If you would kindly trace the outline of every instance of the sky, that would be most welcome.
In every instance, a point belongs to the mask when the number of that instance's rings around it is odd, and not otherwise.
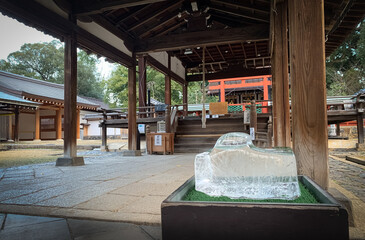
[[[16,20],[3,15],[0,12],[0,32],[2,33],[0,39],[0,59],[5,59],[6,61],[8,55],[13,52],[20,50],[20,47],[25,43],[30,43],[49,42],[56,39],[51,36],[43,33],[33,28],[27,26],[21,23]],[[104,61],[104,58],[100,58],[100,63],[98,67],[101,74],[102,78],[107,78],[112,70],[114,65]]]

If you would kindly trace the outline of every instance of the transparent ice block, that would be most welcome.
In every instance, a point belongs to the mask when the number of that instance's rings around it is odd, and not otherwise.
[[[253,146],[251,138],[249,134],[235,132],[223,135],[217,141],[211,152],[205,152],[197,155],[195,159],[195,189],[211,196],[226,196],[232,198],[263,199],[281,199],[292,200],[300,197],[300,191],[298,182],[296,162],[295,157],[291,149],[287,148],[283,149],[263,149]]]

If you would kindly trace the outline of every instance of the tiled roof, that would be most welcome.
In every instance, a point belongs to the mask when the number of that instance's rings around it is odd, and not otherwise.
[[[0,92],[0,102],[3,102],[17,104],[23,105],[36,106],[40,104],[27,100],[26,100],[20,97],[15,96],[2,92]]]
[[[64,101],[64,88],[63,84],[52,83],[40,80],[22,76],[16,74],[0,71],[0,88],[2,91],[9,92],[16,94],[23,97],[26,93],[29,94],[41,97]],[[89,105],[97,107],[99,106],[94,103],[89,101],[88,100],[78,96],[77,99],[77,103]]]

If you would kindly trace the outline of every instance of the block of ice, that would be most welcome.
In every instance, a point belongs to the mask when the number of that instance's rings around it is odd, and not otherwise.
[[[195,159],[195,187],[197,191],[203,192],[211,196],[226,196],[232,198],[265,199],[283,199],[290,200],[295,199],[300,196],[300,191],[298,182],[296,162],[294,155],[290,148],[282,149],[263,149],[253,146],[250,135],[243,133],[228,133],[219,138],[211,152],[205,152],[197,155]]]

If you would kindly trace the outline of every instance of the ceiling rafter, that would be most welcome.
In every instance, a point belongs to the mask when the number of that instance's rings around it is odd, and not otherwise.
[[[243,9],[251,11],[256,11],[254,12],[265,14],[269,14],[269,10],[271,9],[263,10],[256,7],[254,7],[250,4],[246,4],[248,3],[248,1],[244,1],[247,3],[243,4],[242,1],[239,3],[236,2],[231,0],[223,0],[225,1],[219,0],[211,0],[211,2],[218,4],[219,4],[232,7],[233,8],[239,9]]]
[[[256,17],[247,15],[248,14],[243,14],[242,12],[234,10],[228,9],[224,9],[221,7],[217,7],[211,6],[210,9],[227,14],[233,15],[236,16],[243,18],[249,19],[262,22],[269,23],[269,20]]]
[[[99,14],[109,10],[111,10],[123,8],[136,6],[155,3],[165,1],[167,0],[115,0],[113,1],[106,1],[94,2],[93,4],[82,6],[77,7],[73,12],[77,15],[88,15]]]
[[[182,25],[186,24],[187,23],[183,20],[181,20],[181,21],[174,25],[168,28],[163,31],[158,33],[159,34],[154,35],[154,37],[162,36],[169,32],[170,32],[176,29]]]
[[[136,16],[144,11],[150,7],[150,5],[146,5],[148,6],[145,6],[136,11],[135,11],[127,16],[124,17],[119,19],[116,21],[116,25],[120,25],[121,24],[127,20],[131,18],[135,18]]]
[[[163,8],[158,10],[146,17],[142,20],[138,22],[134,25],[129,28],[128,31],[132,31],[148,22],[157,17],[163,13],[177,7],[181,5],[182,0],[178,0],[180,1],[177,1],[172,4],[170,4]]]
[[[158,23],[145,30],[143,34],[139,35],[140,38],[144,38],[144,37],[149,35],[150,33],[159,28],[165,24],[170,22],[177,18],[178,14],[179,13],[175,11],[167,17],[165,17],[162,21],[158,21]]]

